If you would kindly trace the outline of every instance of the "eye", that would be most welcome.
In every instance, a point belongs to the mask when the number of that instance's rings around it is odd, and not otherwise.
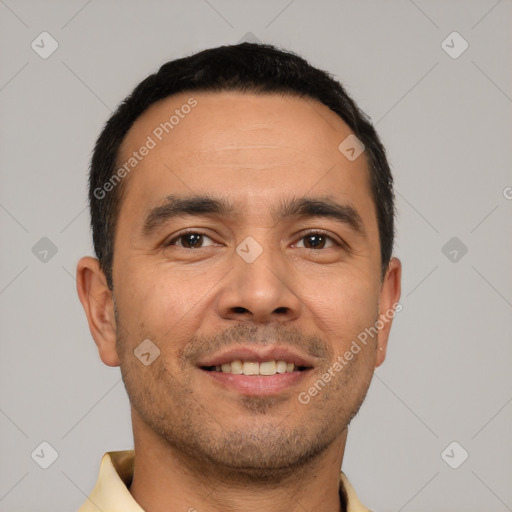
[[[169,241],[164,243],[164,247],[172,246],[176,246],[188,249],[196,249],[209,246],[216,244],[210,237],[203,233],[198,231],[189,231],[180,234],[174,237]],[[329,248],[337,246],[339,247],[343,245],[337,242],[334,238],[321,231],[314,231],[306,234],[301,237],[299,242],[294,246],[301,248],[316,250]],[[205,244],[206,240],[210,242],[209,244]]]
[[[166,247],[176,245],[176,246],[188,249],[195,249],[200,248],[205,246],[204,243],[205,240],[214,241],[212,239],[203,233],[195,231],[189,231],[181,234],[175,237],[164,244]]]
[[[334,239],[323,232],[315,231],[302,236],[300,240],[307,241],[303,245],[304,248],[309,249],[322,249],[329,248],[335,246],[341,246],[341,244],[334,240]]]

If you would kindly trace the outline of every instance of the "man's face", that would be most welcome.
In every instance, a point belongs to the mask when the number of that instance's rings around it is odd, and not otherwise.
[[[133,409],[134,430],[154,434],[182,452],[226,468],[250,470],[291,467],[311,458],[338,440],[365,397],[377,360],[377,337],[371,338],[341,371],[332,372],[333,365],[363,330],[374,325],[383,307],[379,234],[365,156],[349,161],[337,147],[351,133],[345,122],[317,101],[272,95],[183,93],[153,104],[133,125],[124,142],[117,162],[121,165],[151,137],[156,144],[127,176],[116,230],[113,275],[117,325],[117,348],[123,376]],[[267,373],[284,369],[281,361],[297,363],[294,372],[263,376],[216,372],[215,366],[237,362],[269,362],[260,368]],[[179,199],[210,197],[209,206],[180,214],[168,205],[185,206]],[[312,387],[330,368],[332,379],[305,405],[298,395]],[[161,355],[145,366],[133,351],[147,339],[146,362],[153,358],[156,346]],[[178,110],[184,115],[169,133],[156,129]],[[340,206],[338,216],[326,214],[319,202]],[[198,102],[192,109],[180,109],[192,96]],[[214,207],[214,201],[230,206],[225,211]],[[238,373],[240,365],[235,363],[227,369]],[[245,372],[255,371],[256,365],[246,364]],[[295,208],[303,200],[302,211]]]

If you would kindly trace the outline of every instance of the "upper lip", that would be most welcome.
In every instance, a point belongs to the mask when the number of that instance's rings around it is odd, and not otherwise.
[[[230,363],[236,360],[256,362],[262,362],[275,360],[277,361],[282,360],[290,363],[294,363],[295,366],[310,367],[314,366],[310,358],[303,356],[293,349],[283,346],[267,346],[261,347],[240,345],[235,347],[229,347],[210,356],[208,356],[198,362],[198,366],[202,367],[217,366],[224,364]]]

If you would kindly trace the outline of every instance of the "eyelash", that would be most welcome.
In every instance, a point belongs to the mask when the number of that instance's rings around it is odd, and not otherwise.
[[[312,235],[320,235],[325,237],[334,243],[337,247],[348,248],[346,244],[338,242],[336,239],[329,235],[325,231],[319,230],[312,230],[302,235],[299,239],[300,240]],[[204,236],[211,239],[213,241],[211,237],[207,234],[199,230],[191,229],[174,236],[171,240],[163,243],[164,247],[168,247],[174,245],[173,241],[174,242],[178,240],[182,237],[188,234],[195,234]],[[319,250],[317,249],[309,249],[312,250]],[[188,248],[182,247],[186,250]],[[192,250],[198,250],[196,249],[189,249]]]

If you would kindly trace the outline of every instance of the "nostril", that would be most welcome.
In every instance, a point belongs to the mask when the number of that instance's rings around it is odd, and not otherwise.
[[[233,310],[236,313],[244,314],[249,312],[246,308],[240,307],[234,307]]]

